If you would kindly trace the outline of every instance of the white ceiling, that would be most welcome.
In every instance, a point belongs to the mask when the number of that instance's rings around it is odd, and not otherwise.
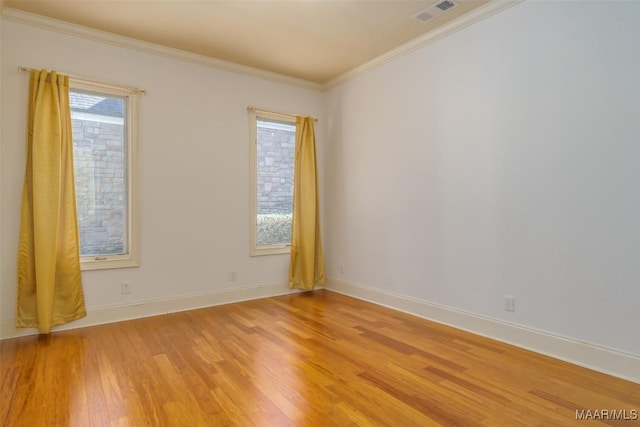
[[[324,84],[457,18],[485,4],[489,0],[455,0],[459,5],[426,22],[418,21],[412,16],[442,0],[200,0],[4,0],[4,7],[35,14],[200,55],[288,76],[319,84]]]

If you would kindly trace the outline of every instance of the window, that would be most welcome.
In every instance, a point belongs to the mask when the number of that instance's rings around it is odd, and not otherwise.
[[[254,111],[250,113],[251,135],[251,181],[252,185],[251,198],[251,255],[261,255],[289,253],[293,199],[294,163],[296,131],[295,116]]]
[[[129,267],[138,266],[135,206],[135,114],[138,94],[130,90],[75,81],[71,79],[70,102],[73,133],[74,167],[79,230],[81,266],[83,270]]]

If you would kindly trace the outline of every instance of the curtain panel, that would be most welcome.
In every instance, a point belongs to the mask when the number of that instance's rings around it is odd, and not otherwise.
[[[27,158],[23,190],[18,259],[18,287],[16,327],[35,327],[42,333],[49,333],[52,327],[86,316],[79,257],[79,243],[74,174],[72,131],[69,98],[69,77],[43,70],[31,72],[29,90],[29,104],[27,138]]]
[[[290,255],[289,284],[290,288],[311,290],[317,285],[322,285],[326,283],[324,262],[320,229],[320,215],[318,191],[317,166],[314,127],[313,128],[314,119],[310,117],[296,117],[296,134],[292,228]]]

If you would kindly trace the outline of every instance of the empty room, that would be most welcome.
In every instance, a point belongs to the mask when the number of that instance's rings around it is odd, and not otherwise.
[[[0,426],[640,426],[640,1],[357,0],[118,1],[0,0]]]

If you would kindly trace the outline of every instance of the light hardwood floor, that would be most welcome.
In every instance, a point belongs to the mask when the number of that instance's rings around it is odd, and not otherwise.
[[[0,419],[1,426],[332,426],[571,426],[639,426],[640,420],[576,421],[576,410],[614,410],[630,419],[640,408],[640,385],[596,372],[392,310],[327,291],[321,291],[276,297],[57,333],[46,336],[4,340],[0,345],[1,400]]]

